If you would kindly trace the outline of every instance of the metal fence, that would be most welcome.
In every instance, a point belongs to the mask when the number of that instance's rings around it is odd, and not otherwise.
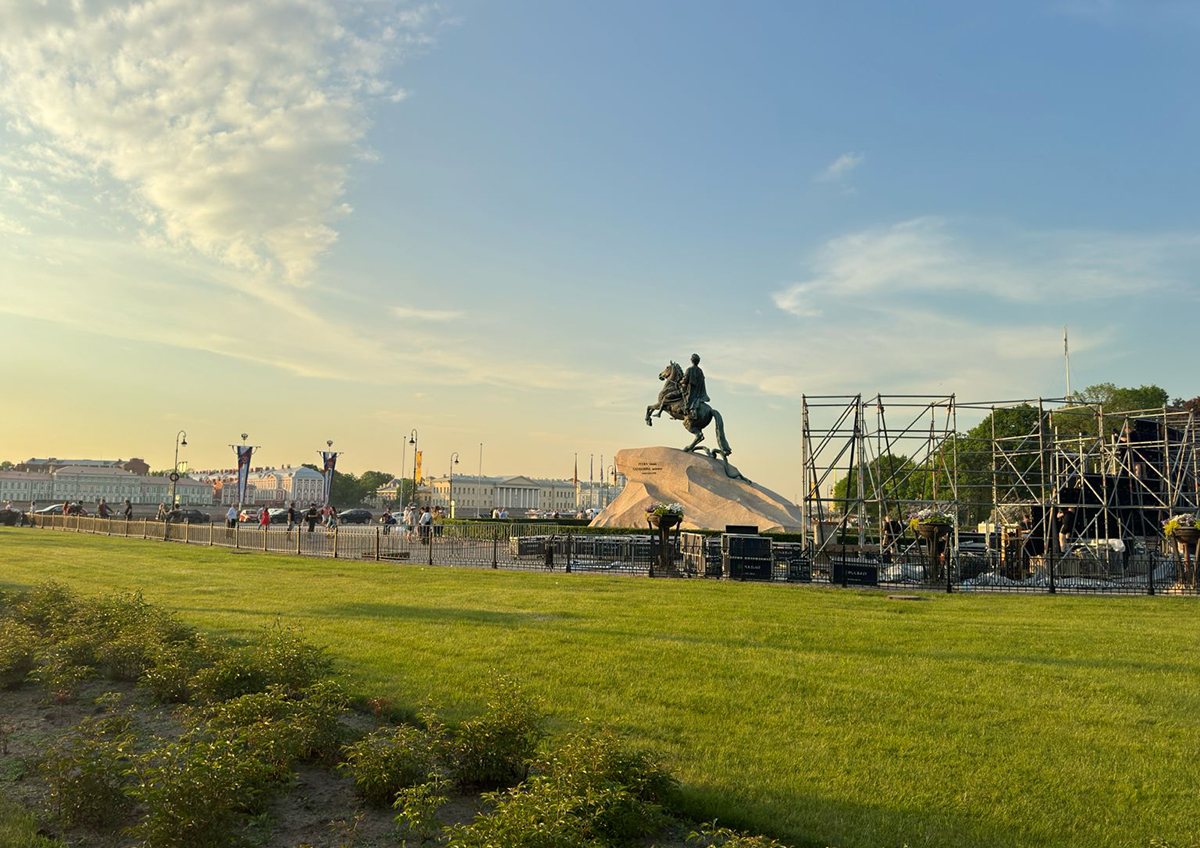
[[[1122,551],[1080,545],[1066,554],[1033,555],[1026,551],[930,550],[929,543],[912,542],[889,554],[848,545],[817,550],[800,542],[776,540],[760,536],[717,536],[686,532],[669,536],[665,557],[657,536],[580,533],[576,527],[489,523],[436,525],[414,533],[399,525],[343,525],[336,528],[273,525],[266,529],[256,525],[192,524],[55,515],[35,517],[35,527],[62,531],[321,558],[464,567],[741,580],[762,582],[965,592],[1051,592],[1139,594],[1198,594],[1196,558],[1191,551],[1142,548]]]
[[[302,524],[291,530],[282,525],[266,527],[243,524],[168,523],[159,521],[52,515],[35,517],[35,527],[96,535],[153,540],[197,546],[335,559],[505,569],[634,574],[645,575],[651,571],[651,560],[660,553],[648,536],[583,535],[559,526],[511,524],[469,524],[437,525],[410,532],[401,525],[342,525],[335,528]]]

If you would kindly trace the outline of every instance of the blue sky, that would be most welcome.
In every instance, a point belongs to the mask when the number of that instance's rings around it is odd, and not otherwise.
[[[176,426],[190,426],[194,465],[218,464],[238,431],[261,433],[265,462],[299,461],[331,436],[346,448],[349,468],[398,467],[398,432],[417,426],[432,457],[487,445],[485,471],[569,475],[571,457],[652,443],[684,444],[680,426],[640,422],[665,361],[700,353],[743,471],[789,495],[796,489],[799,396],[803,393],[952,392],[969,399],[1061,394],[1061,325],[1071,324],[1073,382],[1160,383],[1176,396],[1200,393],[1192,374],[1200,233],[1195,95],[1200,6],[1161,2],[960,3],[450,2],[428,5],[287,0],[246,3],[92,0],[73,10],[8,2],[0,29],[0,259],[4,264],[0,327],[10,352],[38,351],[39,368],[15,385],[17,405],[0,437],[6,456],[145,453],[165,463]]]

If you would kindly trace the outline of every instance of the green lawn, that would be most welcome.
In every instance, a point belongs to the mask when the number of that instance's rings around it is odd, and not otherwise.
[[[521,678],[563,719],[600,718],[661,752],[685,784],[693,812],[774,834],[797,845],[878,846],[1148,846],[1158,837],[1175,846],[1200,845],[1197,808],[1200,760],[1200,601],[1176,597],[938,596],[927,602],[892,601],[881,593],[691,581],[515,573],[293,558],[44,531],[0,529],[0,587],[18,587],[53,578],[89,592],[134,587],[196,625],[238,634],[282,618],[332,650],[356,692],[414,704],[430,694],[453,716],[473,711],[486,669],[493,666]]]

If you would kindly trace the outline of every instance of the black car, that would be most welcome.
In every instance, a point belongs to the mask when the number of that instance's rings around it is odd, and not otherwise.
[[[350,524],[368,524],[372,519],[372,514],[369,510],[363,509],[348,509],[338,514],[338,519],[339,523]]]
[[[199,524],[202,523],[206,524],[211,522],[211,516],[196,509],[176,509],[168,513],[167,520],[170,523],[183,523],[190,524],[195,523]]]

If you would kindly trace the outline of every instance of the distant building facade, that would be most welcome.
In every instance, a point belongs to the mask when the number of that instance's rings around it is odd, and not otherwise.
[[[610,485],[603,482],[534,478],[521,475],[508,477],[481,477],[476,474],[427,478],[417,493],[417,502],[434,506],[440,506],[455,517],[464,518],[489,516],[494,508],[506,510],[513,518],[534,514],[541,516],[557,513],[566,516],[590,508],[597,511],[604,508],[625,487],[625,477],[621,475]],[[397,480],[377,490],[377,495],[384,503],[395,504],[399,489]]]
[[[82,501],[86,504],[94,504],[102,498],[112,504],[118,504],[127,499],[136,504],[150,504],[163,503],[169,501],[170,481],[167,477],[139,475],[114,465],[90,464],[61,466],[50,472],[28,471],[0,472],[0,499],[22,504],[32,501]],[[186,506],[204,506],[212,504],[212,486],[183,478],[177,482],[176,496],[180,504]]]

